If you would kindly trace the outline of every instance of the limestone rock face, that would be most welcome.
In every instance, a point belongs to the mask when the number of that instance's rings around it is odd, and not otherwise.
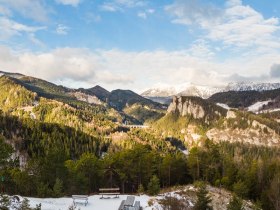
[[[195,119],[209,118],[209,115],[212,115],[212,117],[218,116],[217,117],[221,116],[221,115],[220,111],[216,109],[214,105],[210,104],[209,104],[202,99],[197,97],[192,97],[174,96],[173,99],[172,103],[170,104],[168,108],[167,113],[179,113],[181,117],[182,116],[191,116]]]
[[[72,94],[77,98],[75,99],[86,102],[93,104],[100,105],[103,103],[95,96],[90,95],[80,92],[73,92]]]
[[[182,97],[173,97],[173,101],[168,108],[168,113],[173,112],[173,113],[178,112],[179,112],[181,116],[185,116],[189,115],[195,118],[196,119],[200,119],[204,117],[205,117],[205,112],[203,108],[203,107],[196,103],[191,100],[186,99]]]

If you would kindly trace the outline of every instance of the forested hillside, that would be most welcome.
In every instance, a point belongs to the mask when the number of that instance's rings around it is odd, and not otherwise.
[[[154,102],[139,95],[129,90],[114,90],[110,92],[98,85],[92,88],[86,89],[81,88],[77,89],[72,89],[57,85],[44,80],[20,74],[16,74],[4,72],[1,72],[3,75],[1,80],[5,80],[22,89],[27,90],[39,97],[50,99],[64,103],[78,109],[91,109],[93,112],[96,107],[99,112],[101,109],[110,111],[110,116],[114,116],[116,121],[123,122],[127,122],[131,124],[141,124],[159,119],[164,114],[167,107],[164,105]],[[6,90],[3,94],[7,94]]]

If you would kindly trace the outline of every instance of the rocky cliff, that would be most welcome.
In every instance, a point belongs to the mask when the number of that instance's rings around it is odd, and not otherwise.
[[[181,116],[187,116],[191,117],[195,119],[201,119],[206,121],[204,122],[209,124],[210,120],[211,121],[219,118],[226,115],[226,110],[211,103],[210,103],[202,98],[196,97],[175,96],[173,99],[172,103],[170,104],[168,108],[167,113],[177,113]]]

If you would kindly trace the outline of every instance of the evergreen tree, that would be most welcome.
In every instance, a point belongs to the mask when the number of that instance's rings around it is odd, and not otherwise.
[[[249,190],[246,184],[245,183],[245,182],[239,180],[239,181],[233,184],[233,190],[236,194],[242,198],[246,197],[248,196],[248,192]]]
[[[149,184],[148,185],[148,193],[151,195],[157,195],[160,191],[160,183],[158,178],[155,174],[150,180]]]
[[[144,187],[141,183],[138,187],[137,193],[141,195],[141,193],[142,195],[145,191]]]
[[[235,195],[231,198],[230,202],[227,207],[227,210],[244,210],[243,205],[243,204],[242,200]]]
[[[209,205],[211,201],[211,199],[208,195],[207,196],[208,192],[206,189],[206,185],[204,184],[202,184],[199,188],[199,189],[197,193],[197,198],[198,198],[197,202],[194,207],[194,210],[212,210],[213,208]]]
[[[53,195],[56,197],[60,197],[64,194],[62,194],[63,186],[63,182],[58,178],[57,178],[54,185],[53,190]]]

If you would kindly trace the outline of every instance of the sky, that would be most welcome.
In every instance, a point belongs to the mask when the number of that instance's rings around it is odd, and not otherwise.
[[[0,0],[0,71],[16,72],[40,78],[69,87],[76,88],[81,87],[88,88],[99,84],[109,90],[116,89],[130,89],[140,93],[149,88],[167,85],[177,85],[191,83],[198,85],[219,86],[232,82],[280,82],[280,0],[126,0]]]

